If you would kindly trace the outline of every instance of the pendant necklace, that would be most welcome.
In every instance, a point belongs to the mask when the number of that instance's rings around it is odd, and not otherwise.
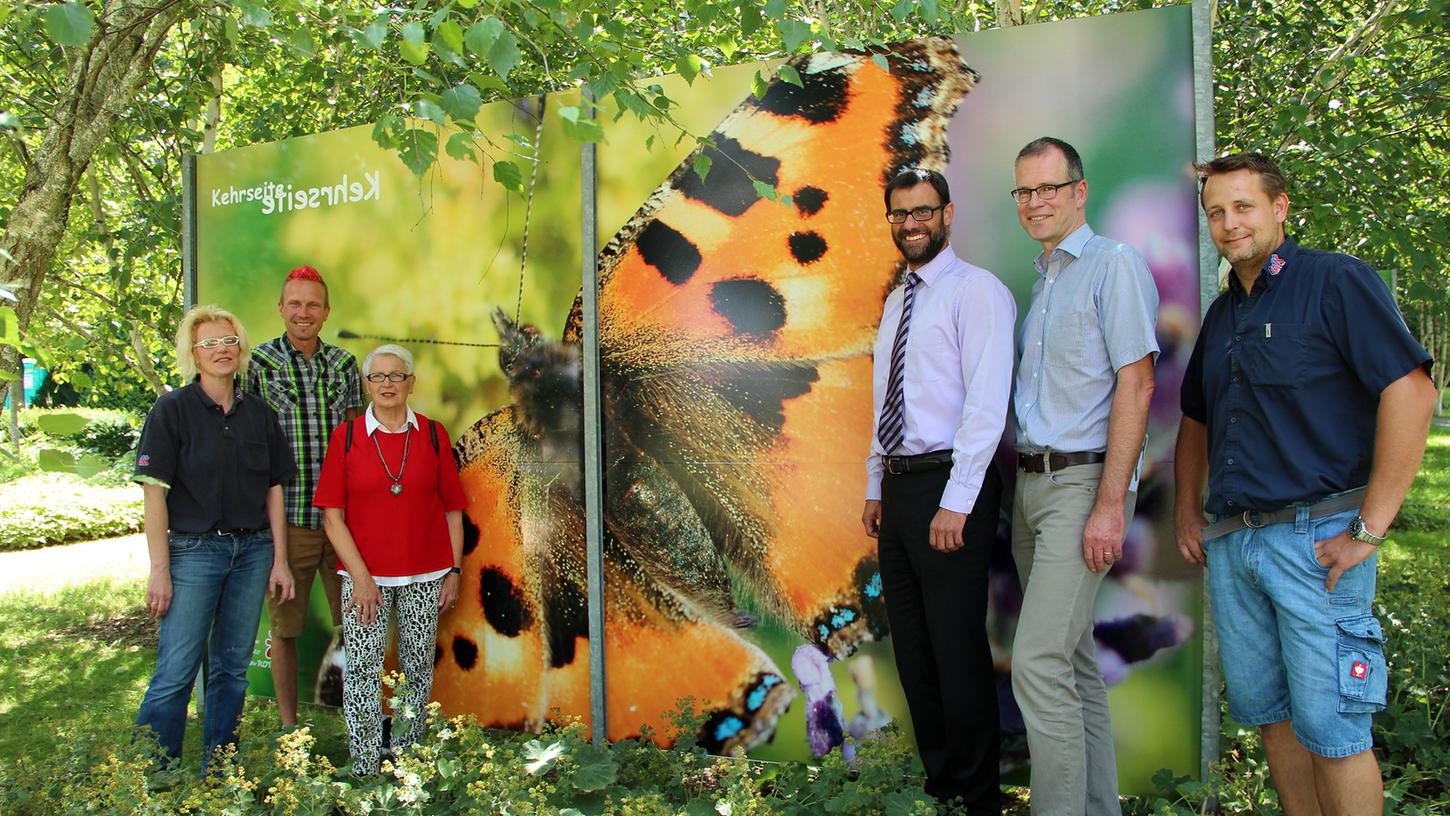
[[[394,476],[391,471],[378,443],[376,433],[372,434],[372,439],[385,473],[392,483],[389,488],[391,493],[396,496],[401,494],[403,490],[401,482],[407,461],[411,437],[411,431],[405,423],[403,432],[405,439],[402,460],[398,474]]]

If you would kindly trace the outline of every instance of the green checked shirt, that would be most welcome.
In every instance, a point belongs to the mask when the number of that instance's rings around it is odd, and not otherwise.
[[[316,530],[321,527],[321,511],[311,504],[332,428],[344,421],[348,408],[361,408],[363,402],[360,373],[355,357],[348,351],[319,341],[319,348],[309,361],[283,336],[253,348],[244,390],[260,395],[273,408],[288,439],[297,464],[297,473],[284,487],[287,524]]]

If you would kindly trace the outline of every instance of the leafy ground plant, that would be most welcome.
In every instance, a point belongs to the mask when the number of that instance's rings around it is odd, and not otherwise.
[[[142,491],[134,485],[95,484],[72,474],[58,473],[34,473],[0,485],[0,505],[5,508],[0,517],[0,551],[30,549],[65,543],[106,538],[140,531],[142,519]]]

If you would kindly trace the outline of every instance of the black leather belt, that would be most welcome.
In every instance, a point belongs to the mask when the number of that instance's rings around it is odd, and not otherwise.
[[[931,471],[952,464],[952,450],[942,450],[920,454],[907,456],[882,456],[883,465],[886,472],[893,475]]]
[[[206,532],[204,535],[215,536],[227,536],[225,537],[240,536],[260,532],[259,528],[236,528],[232,529],[217,529]]]
[[[1048,469],[1043,466],[1050,465],[1050,471],[1054,472],[1071,466],[1101,463],[1105,461],[1105,452],[1075,452],[1067,453],[1051,452],[1047,454],[1041,453],[1018,453],[1018,469],[1030,473],[1043,473]]]

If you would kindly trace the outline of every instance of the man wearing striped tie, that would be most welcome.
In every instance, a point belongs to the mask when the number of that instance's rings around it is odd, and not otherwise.
[[[971,814],[999,814],[998,719],[994,674],[985,626],[988,559],[999,516],[1003,482],[992,460],[1004,429],[1012,376],[1015,305],[1009,290],[989,272],[959,259],[947,242],[954,213],[946,180],[937,171],[909,168],[892,179],[885,191],[886,216],[894,242],[905,258],[903,282],[887,297],[874,351],[874,435],[867,463],[868,478],[863,522],[867,534],[876,537],[892,643],[927,778],[925,791],[940,800],[961,799]]]
[[[1039,275],[1022,327],[1015,396],[1018,461],[1013,514],[1013,556],[1025,591],[1012,650],[1012,686],[1026,725],[1031,762],[1031,809],[1034,816],[1116,816],[1121,813],[1106,690],[1094,655],[1093,606],[1103,576],[1122,557],[1126,523],[1132,516],[1149,406],[1154,387],[1155,330],[1158,296],[1148,265],[1132,247],[1094,233],[1084,221],[1088,188],[1078,151],[1060,140],[1045,136],[1026,145],[1017,155],[1013,196],[1022,228],[1043,247],[1034,264]]]

